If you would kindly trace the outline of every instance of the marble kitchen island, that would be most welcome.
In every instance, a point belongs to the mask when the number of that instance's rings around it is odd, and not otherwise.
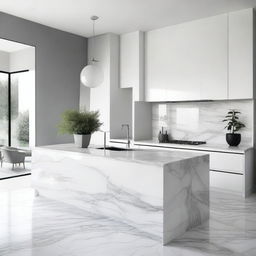
[[[200,224],[209,218],[209,156],[205,154],[199,154],[187,152],[151,150],[112,151],[93,148],[83,149],[77,148],[72,144],[61,144],[34,148],[32,159],[32,185],[37,191],[39,195],[63,202],[88,212],[115,225],[119,223],[128,227],[129,232],[156,240],[165,244],[177,238],[190,229]]]

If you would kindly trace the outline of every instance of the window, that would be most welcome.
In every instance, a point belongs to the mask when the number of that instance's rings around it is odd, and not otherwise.
[[[8,143],[8,74],[4,73],[0,73],[0,145],[7,145]]]
[[[31,81],[31,76],[29,70],[21,70],[23,71],[12,72],[8,72],[0,71],[0,144],[18,147],[29,147],[29,115],[32,97],[31,96],[32,90],[31,86],[34,84]]]

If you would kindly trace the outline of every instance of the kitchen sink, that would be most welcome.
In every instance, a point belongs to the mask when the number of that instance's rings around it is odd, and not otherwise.
[[[117,151],[131,151],[134,149],[126,148],[122,148],[110,146],[109,146],[105,147],[105,151],[106,150]],[[104,148],[104,147],[101,147],[99,148],[96,149],[104,150]]]

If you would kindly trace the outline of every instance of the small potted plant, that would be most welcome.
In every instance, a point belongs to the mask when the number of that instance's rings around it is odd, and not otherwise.
[[[226,139],[227,143],[231,146],[237,146],[240,144],[241,140],[241,134],[239,133],[235,133],[237,132],[241,129],[245,127],[245,125],[241,122],[239,120],[239,114],[242,114],[238,111],[233,109],[233,110],[228,111],[228,112],[223,121],[224,122],[225,122],[228,124],[224,127],[230,132],[226,134]]]
[[[59,132],[63,134],[73,134],[75,143],[78,147],[87,148],[90,142],[91,136],[91,134],[99,130],[99,129],[102,124],[99,120],[99,112],[97,111],[80,111],[82,112],[75,110],[68,110],[64,112],[62,116],[62,120],[59,125]]]

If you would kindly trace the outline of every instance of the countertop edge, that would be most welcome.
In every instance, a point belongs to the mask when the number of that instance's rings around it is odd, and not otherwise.
[[[191,150],[205,152],[214,152],[227,153],[240,154],[244,154],[249,150],[254,148],[251,146],[246,147],[248,148],[242,149],[232,149],[226,148],[228,149],[223,149],[213,146],[209,146],[209,148],[204,148],[200,145],[201,146],[192,146],[188,145],[184,146],[184,147],[180,145],[170,144],[164,143],[166,144],[161,143],[151,142],[138,141],[134,141],[134,145],[140,145],[151,146],[161,148],[170,148],[180,150]]]
[[[157,148],[170,148],[180,150],[190,150],[204,152],[214,152],[227,153],[240,154],[244,154],[249,150],[253,149],[253,146],[243,146],[245,147],[244,149],[236,148],[226,148],[221,148],[216,145],[209,145],[208,143],[207,147],[204,147],[204,145],[195,145],[197,146],[189,145],[174,144],[168,143],[160,143],[152,141],[140,140],[136,141],[132,143],[136,146],[151,146]],[[111,139],[110,142],[115,143],[125,143],[125,140],[119,139]]]
[[[88,156],[90,156],[102,158],[109,158],[114,160],[125,161],[131,161],[128,159],[121,159],[117,156],[118,157],[114,157],[106,155],[101,155],[93,154],[86,152],[81,152],[65,149],[57,148],[53,148],[54,145],[47,145],[45,146],[40,146],[34,147],[33,151],[34,150],[41,150],[46,151],[50,150],[51,151],[67,153],[72,152],[72,154],[79,155],[84,154]],[[194,159],[196,158],[208,156],[209,155],[203,152],[197,153],[197,155],[192,156],[177,160],[173,160],[169,162],[163,162],[159,164],[156,165],[164,167],[166,165],[174,163],[179,162],[190,159]],[[146,161],[145,161],[135,160],[134,162],[147,165],[147,164],[151,165],[151,163]],[[148,150],[139,149],[135,151],[142,151],[144,152]],[[161,151],[161,148],[157,149],[152,150]],[[56,144],[59,145],[63,145],[61,144]],[[93,148],[88,148],[91,149],[95,149]],[[67,144],[65,145],[69,145],[71,144]],[[150,148],[149,151],[151,151]]]

